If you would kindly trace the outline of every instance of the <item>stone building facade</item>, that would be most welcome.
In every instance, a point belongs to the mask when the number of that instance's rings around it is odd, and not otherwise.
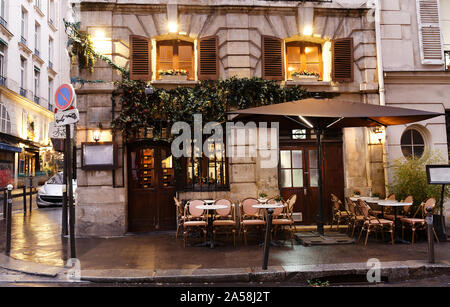
[[[283,86],[299,85],[312,92],[331,92],[339,94],[335,99],[374,104],[379,104],[375,15],[375,3],[371,1],[261,1],[243,0],[189,1],[185,0],[173,1],[88,1],[79,2],[75,7],[81,23],[81,29],[92,34],[97,51],[108,56],[118,65],[129,68],[131,39],[132,35],[147,39],[151,48],[151,73],[146,80],[155,87],[193,86],[201,79],[200,63],[201,43],[204,38],[217,37],[218,78],[223,79],[234,77],[268,77],[264,64],[264,36],[279,41],[282,49],[282,76],[276,80]],[[76,85],[78,107],[81,119],[77,126],[77,177],[78,181],[77,198],[77,236],[99,236],[122,235],[130,230],[129,223],[130,208],[135,204],[130,199],[130,184],[128,176],[130,145],[125,143],[121,135],[113,135],[110,128],[111,119],[121,106],[111,104],[111,94],[114,88],[112,82],[122,77],[100,60],[92,74],[72,66],[72,76],[90,80],[102,80],[106,83],[88,83]],[[336,146],[338,155],[330,158],[342,163],[342,174],[336,177],[336,181],[342,180],[342,190],[349,194],[356,188],[363,193],[377,192],[384,195],[384,171],[382,141],[372,130],[363,128],[345,129]],[[260,169],[260,157],[232,159],[228,160],[229,188],[225,191],[177,191],[180,199],[227,197],[237,203],[245,197],[256,197],[261,190],[273,196],[280,193],[280,168]],[[81,161],[82,142],[92,142],[93,132],[99,128],[99,122],[102,127],[102,141],[118,144],[118,168],[114,170],[82,170]],[[158,73],[164,65],[162,59],[168,54],[163,52],[164,41],[168,40],[186,42],[192,50],[191,72],[186,80],[162,80]],[[335,65],[336,51],[335,47],[340,39],[351,43],[351,62],[348,79],[339,79]],[[295,60],[295,52],[302,56],[309,57],[308,52],[317,53],[315,59],[306,62],[308,70],[316,70],[321,76],[316,80],[305,80],[292,77],[292,72],[302,65]],[[175,216],[175,209],[171,200],[166,204]],[[180,58],[182,48],[177,46]]]
[[[5,186],[9,183],[19,186],[23,184],[23,177],[37,174],[53,162],[54,152],[48,134],[48,125],[54,119],[53,106],[53,98],[54,92],[59,84],[69,82],[70,76],[70,69],[69,59],[65,48],[67,40],[64,29],[63,19],[68,9],[68,1],[58,1],[54,0],[40,1],[0,1],[0,107],[1,111],[0,138],[2,145],[0,149],[0,182],[0,186]]]
[[[450,52],[450,1],[446,0],[435,1],[397,0],[381,1],[381,33],[382,59],[384,74],[384,81],[385,101],[386,105],[425,110],[444,114],[450,110],[450,94],[448,90],[450,79],[450,74],[445,61],[444,52]],[[387,142],[386,147],[388,162],[404,158],[412,153],[416,156],[421,156],[424,151],[428,150],[438,152],[442,158],[444,164],[448,163],[448,146],[447,137],[450,132],[447,125],[445,115],[433,119],[408,125],[389,127],[387,131]],[[449,216],[449,207],[447,203],[446,216]]]

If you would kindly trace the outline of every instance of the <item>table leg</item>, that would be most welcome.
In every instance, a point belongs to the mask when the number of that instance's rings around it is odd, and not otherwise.
[[[213,233],[213,214],[211,214],[208,221],[209,230],[209,234],[210,248],[214,248]]]
[[[266,229],[266,235],[264,249],[264,254],[262,270],[267,270],[269,254],[269,251],[271,242],[270,234],[271,236],[271,230],[273,214],[273,209],[268,209],[268,219]]]

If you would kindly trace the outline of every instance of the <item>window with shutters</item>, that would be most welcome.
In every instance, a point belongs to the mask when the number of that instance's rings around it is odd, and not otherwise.
[[[218,46],[218,36],[210,36],[208,37],[204,37],[199,40],[199,46],[198,50],[199,54],[199,75],[198,73],[199,80],[219,80],[219,69]]]
[[[440,65],[444,64],[443,53],[443,43],[440,25],[439,10],[439,0],[416,0],[418,20],[420,49],[422,64]]]
[[[291,80],[296,75],[301,74],[299,75],[306,74],[319,75],[319,79],[322,79],[323,75],[322,47],[320,44],[316,44],[304,42],[290,42],[286,44],[286,55],[287,75],[287,79]]]
[[[333,81],[340,82],[352,82],[353,80],[354,59],[353,56],[353,38],[340,38],[342,39],[337,39],[332,42],[332,77]]]
[[[180,40],[165,40],[157,42],[157,79],[161,79],[164,74],[170,74],[183,71],[182,72],[187,74],[187,80],[195,80],[194,57],[194,44],[191,42]]]
[[[131,35],[130,38],[130,78],[133,80],[142,80],[147,81],[151,79],[151,43],[149,39],[141,36]]]
[[[270,80],[284,81],[284,70],[283,47],[283,41],[279,38],[267,36],[262,36],[262,75],[263,79]]]

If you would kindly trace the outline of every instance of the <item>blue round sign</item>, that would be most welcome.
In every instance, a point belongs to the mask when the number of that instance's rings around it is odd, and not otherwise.
[[[73,102],[75,94],[72,85],[68,84],[62,84],[57,90],[55,94],[55,105],[57,109],[62,110],[66,110],[70,108]]]

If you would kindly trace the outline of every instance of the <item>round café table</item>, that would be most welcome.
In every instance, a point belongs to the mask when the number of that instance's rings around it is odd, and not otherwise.
[[[214,215],[213,212],[211,212],[211,214],[208,213],[208,225],[209,241],[206,242],[201,244],[200,246],[210,246],[210,248],[214,248],[213,231],[213,219]],[[212,211],[219,209],[224,209],[228,208],[228,206],[222,205],[199,205],[195,208],[209,211]]]
[[[271,243],[271,238],[270,238],[272,223],[274,209],[277,209],[286,207],[286,205],[284,204],[269,204],[265,203],[263,204],[259,204],[251,206],[258,209],[266,209],[267,211],[268,216],[266,228],[266,234],[264,246],[264,252],[262,269],[267,270],[268,263],[269,251]]]

